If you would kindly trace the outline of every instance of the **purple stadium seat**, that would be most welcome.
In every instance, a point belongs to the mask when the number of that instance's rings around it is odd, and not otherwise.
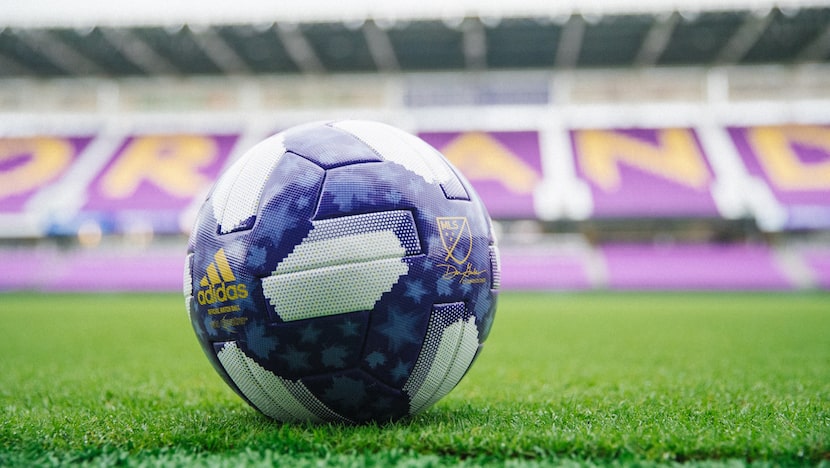
[[[688,290],[700,289],[715,290],[786,290],[794,287],[778,266],[770,249],[761,245],[666,245],[635,245],[613,244],[602,248],[607,267],[610,289],[626,289],[657,290],[661,289]]]

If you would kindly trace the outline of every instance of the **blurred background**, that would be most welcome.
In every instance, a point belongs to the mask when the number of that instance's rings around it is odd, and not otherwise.
[[[221,170],[257,141],[292,125],[320,119],[361,118],[381,120],[417,134],[443,152],[472,181],[496,222],[503,262],[502,286],[507,290],[763,290],[830,289],[830,1],[750,0],[455,1],[383,2],[280,1],[180,2],[1,1],[0,14],[0,290],[73,291],[180,291],[187,234],[205,194]]]

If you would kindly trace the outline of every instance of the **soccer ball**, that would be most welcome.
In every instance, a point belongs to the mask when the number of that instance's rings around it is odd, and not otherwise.
[[[202,206],[189,242],[184,275],[184,293],[189,316],[203,350],[219,374],[247,402],[267,416],[282,421],[339,421],[352,423],[395,420],[425,410],[457,385],[480,351],[493,323],[499,279],[499,257],[488,213],[469,184],[440,153],[419,138],[385,124],[365,121],[338,121],[297,126],[259,142],[224,172]]]

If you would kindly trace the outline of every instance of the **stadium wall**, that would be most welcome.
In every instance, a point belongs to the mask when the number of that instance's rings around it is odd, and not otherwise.
[[[413,131],[443,151],[474,184],[501,227],[505,289],[764,289],[827,288],[830,283],[830,249],[825,241],[830,218],[830,70],[822,66],[719,69],[656,69],[646,70],[346,76],[277,78],[21,81],[0,88],[0,235],[5,238],[0,254],[0,289],[74,290],[179,289],[182,240],[211,181],[234,158],[263,137],[302,121],[338,118],[373,118]],[[688,226],[702,223],[742,231],[729,242],[713,243],[713,228],[691,237]],[[642,233],[633,240],[617,233],[620,226],[636,226]],[[665,237],[665,223],[681,226]],[[604,234],[593,239],[589,229],[600,229]],[[104,273],[113,266],[119,275]]]

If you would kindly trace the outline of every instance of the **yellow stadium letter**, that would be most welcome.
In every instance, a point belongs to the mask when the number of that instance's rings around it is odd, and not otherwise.
[[[529,166],[512,152],[493,137],[485,133],[480,132],[462,133],[440,150],[464,175],[472,180],[494,180],[499,182],[512,192],[522,194],[531,193],[538,182],[539,176],[535,170]]]
[[[614,131],[596,130],[577,130],[574,134],[577,156],[585,176],[599,187],[608,192],[618,191],[622,183],[618,164],[623,163],[640,170],[691,188],[699,190],[705,189],[710,180],[710,174],[691,130],[685,129],[658,129],[656,145]]]
[[[781,127],[759,127],[748,130],[748,138],[761,165],[770,180],[778,189],[787,190],[830,190],[830,157],[818,162],[806,163],[801,161],[793,148],[794,143],[811,147],[830,155],[830,128],[814,126],[783,126]]]
[[[32,138],[16,138],[0,139],[0,163],[23,157],[24,161],[8,170],[0,172],[0,199],[22,194],[38,188],[55,179],[71,163],[74,149],[71,143],[65,139],[45,137],[34,137]]]
[[[215,141],[209,137],[194,135],[153,135],[134,138],[123,151],[101,180],[101,190],[105,196],[116,199],[122,199],[131,197],[144,181],[150,182],[165,192],[176,197],[186,198],[195,195],[211,181],[198,170],[212,164],[218,156]]]

